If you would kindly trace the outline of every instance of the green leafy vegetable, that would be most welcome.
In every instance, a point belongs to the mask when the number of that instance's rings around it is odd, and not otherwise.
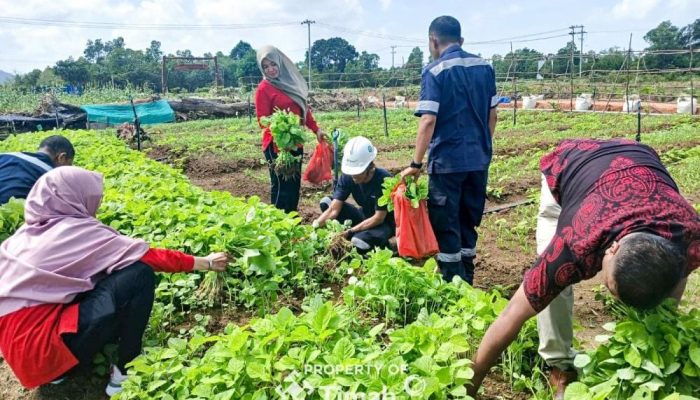
[[[403,195],[410,201],[413,208],[418,208],[421,200],[427,200],[429,188],[428,183],[426,178],[421,178],[416,182],[414,178],[409,176],[405,178],[406,190]],[[392,178],[386,178],[383,183],[383,190],[382,195],[378,200],[378,205],[383,206],[387,206],[388,211],[394,211],[394,206],[391,197],[392,193],[401,182],[401,175],[397,175]]]
[[[286,179],[290,179],[299,172],[299,164],[301,160],[301,156],[294,156],[291,152],[295,150],[307,141],[306,133],[300,123],[300,117],[292,112],[281,110],[276,110],[271,116],[267,117],[261,118],[261,122],[269,127],[275,143],[279,151],[275,164],[276,173]]]
[[[24,200],[10,198],[9,202],[0,206],[0,243],[2,242],[14,233],[22,224],[24,220]]]

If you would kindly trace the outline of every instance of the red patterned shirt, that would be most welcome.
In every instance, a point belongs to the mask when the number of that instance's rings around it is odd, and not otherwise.
[[[648,232],[668,239],[682,248],[687,253],[687,274],[700,266],[700,219],[697,212],[680,194],[676,185],[654,150],[645,145],[627,140],[600,141],[592,140],[567,140],[541,159],[540,168],[554,197],[561,207],[556,233],[549,245],[524,275],[524,291],[531,305],[538,312],[545,308],[565,287],[593,277],[601,270],[604,252],[612,243],[633,232]]]

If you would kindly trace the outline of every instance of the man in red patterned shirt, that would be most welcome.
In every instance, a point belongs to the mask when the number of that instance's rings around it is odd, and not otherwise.
[[[475,394],[487,372],[503,351],[516,337],[525,321],[537,314],[540,340],[539,353],[553,369],[550,379],[560,399],[567,384],[574,379],[572,342],[573,284],[592,277],[602,270],[604,283],[615,297],[627,304],[643,309],[655,306],[667,297],[681,298],[689,273],[700,266],[700,219],[696,211],[680,194],[676,185],[654,150],[647,146],[629,140],[567,140],[541,159],[540,168],[543,174],[543,182],[537,228],[538,259],[525,274],[523,282],[503,312],[488,330],[477,352],[474,365],[475,376],[469,393]]]

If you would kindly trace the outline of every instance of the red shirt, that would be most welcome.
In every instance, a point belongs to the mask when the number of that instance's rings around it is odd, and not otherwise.
[[[61,376],[77,365],[78,361],[73,355],[63,341],[61,335],[65,333],[76,333],[78,329],[79,302],[69,304],[43,304],[21,309],[0,317],[0,351],[22,385],[27,388],[33,388],[47,383]],[[160,272],[188,272],[194,269],[194,257],[177,251],[161,249],[150,249],[140,260]]]
[[[255,105],[257,117],[260,127],[264,129],[263,135],[262,146],[264,152],[273,141],[272,135],[269,129],[260,122],[260,118],[270,116],[277,109],[290,111],[301,117],[302,113],[302,108],[285,93],[266,80],[263,80],[259,85],[255,94]],[[319,128],[310,109],[307,106],[306,118],[303,122],[305,126],[312,130],[316,134]]]
[[[524,276],[524,291],[531,305],[538,312],[545,308],[565,287],[593,277],[601,270],[604,251],[615,241],[632,232],[647,232],[663,237],[680,246],[687,254],[687,274],[700,266],[700,218],[692,206],[680,195],[677,187],[654,150],[645,145],[627,140],[600,141],[592,140],[568,140],[563,142],[552,152],[541,159],[540,168],[554,197],[561,207],[556,233],[549,245]]]

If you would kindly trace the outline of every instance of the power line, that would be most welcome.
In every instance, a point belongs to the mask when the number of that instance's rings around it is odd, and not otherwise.
[[[464,42],[465,45],[494,44],[506,43],[515,42],[519,42],[540,40],[559,37],[568,35],[566,34],[545,37],[541,38],[532,38],[534,36],[548,35],[554,33],[559,33],[568,29],[566,28],[561,28],[559,29],[529,34],[519,35],[515,36],[483,41],[468,42]],[[526,39],[531,38],[532,39],[524,40],[519,39]]]
[[[257,23],[235,24],[140,24],[104,22],[78,21],[43,19],[36,19],[9,17],[0,17],[0,24],[9,24],[33,26],[46,26],[69,27],[99,29],[151,30],[226,30],[253,29],[296,25],[299,22],[285,21],[274,21]]]
[[[424,43],[428,39],[421,39],[403,36],[393,35],[389,35],[376,32],[368,31],[342,27],[321,22],[319,22],[318,25],[324,28],[342,32],[345,33],[351,33],[363,36],[397,41],[417,43]]]

